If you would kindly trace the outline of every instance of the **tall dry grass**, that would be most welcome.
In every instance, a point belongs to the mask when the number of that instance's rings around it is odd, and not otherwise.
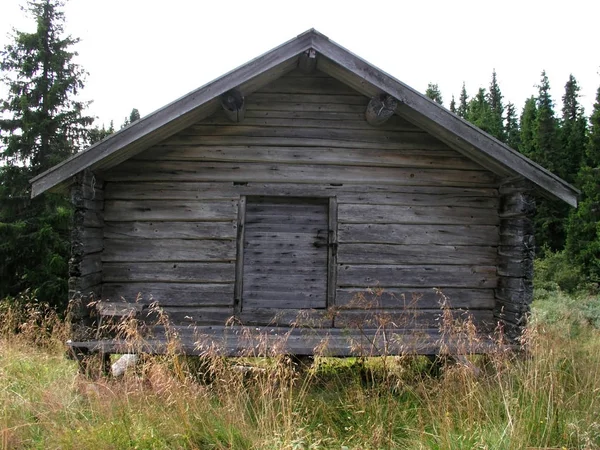
[[[311,367],[299,371],[288,357],[225,359],[210,351],[202,360],[178,355],[176,333],[170,334],[173,344],[166,356],[145,357],[121,379],[87,378],[78,373],[76,363],[66,358],[64,349],[65,327],[50,309],[31,307],[3,306],[0,323],[0,448],[252,448],[283,449],[338,448],[508,449],[531,448],[600,448],[600,334],[589,322],[573,321],[534,322],[524,337],[527,352],[517,355],[506,352],[468,357],[469,364],[456,363],[444,367],[441,373],[432,374],[428,360],[413,355],[345,359],[317,358]]]

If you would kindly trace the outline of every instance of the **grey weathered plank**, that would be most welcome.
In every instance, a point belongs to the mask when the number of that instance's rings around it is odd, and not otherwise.
[[[439,290],[432,288],[425,289],[421,288],[375,288],[369,289],[352,288],[348,289],[338,289],[336,293],[336,304],[347,309],[431,309],[440,308],[443,304],[450,308],[489,309],[493,309],[495,304],[494,289],[486,289],[446,288]]]
[[[402,144],[419,142],[423,149],[429,148],[448,149],[447,145],[441,144],[434,138],[422,132],[413,132],[367,129],[308,128],[251,126],[245,125],[230,126],[196,125],[185,130],[166,141],[165,144],[190,144],[195,143],[209,145],[206,138],[219,137],[222,144],[227,144],[230,137],[261,138],[316,139],[358,143],[394,144],[394,148],[402,148]],[[228,145],[234,145],[233,141]]]
[[[233,201],[173,201],[151,200],[137,200],[133,201],[119,200],[107,200],[105,203],[105,221],[119,221],[164,220],[168,221],[189,220],[222,221],[233,221],[237,213],[237,204]]]
[[[205,261],[226,262],[235,260],[235,241],[227,240],[184,240],[180,239],[158,240],[145,239],[141,240],[125,239],[106,239],[102,258],[103,262],[118,262],[171,261],[175,262],[182,261],[194,261],[198,262]]]
[[[339,246],[338,259],[339,264],[425,264],[494,265],[497,260],[497,247],[466,245],[462,246],[454,245],[435,245],[431,244],[409,245],[374,244],[359,244],[345,243]]]
[[[492,209],[457,207],[441,207],[389,205],[355,204],[339,204],[339,212],[338,219],[340,223],[381,223],[432,224],[487,225],[496,225],[500,222],[496,211]]]
[[[103,267],[100,252],[95,254],[90,254],[83,257],[78,267],[80,275],[88,275],[94,273],[101,272]]]
[[[235,278],[234,267],[234,263],[217,263],[213,262],[209,263],[183,262],[168,263],[160,262],[138,262],[134,263],[122,262],[105,262],[102,267],[104,282],[170,282],[223,283],[233,283]]]
[[[420,186],[494,187],[498,181],[492,173],[485,171],[474,171],[410,168],[371,167],[368,171],[361,167],[352,166],[318,165],[297,165],[250,163],[240,164],[221,162],[204,163],[192,161],[165,161],[158,165],[151,161],[128,161],[115,168],[105,175],[108,181],[185,181],[265,182],[320,183],[327,179],[330,183],[339,183],[390,184]]]
[[[338,227],[339,239],[341,243],[371,243],[417,245],[498,245],[498,227],[494,225],[436,225],[380,224],[357,224],[341,223]]]
[[[269,308],[244,308],[241,313],[240,318],[241,323],[245,325],[260,325],[283,326],[292,326],[318,328],[331,326],[332,320],[328,311],[316,309],[291,309]]]
[[[305,94],[258,92],[251,94],[248,99],[249,104],[268,103],[274,103],[279,102],[296,104],[301,103],[305,104],[308,103],[325,104],[355,105],[363,106],[363,112],[369,100],[369,99],[359,94],[350,95],[328,94]]]
[[[444,265],[339,265],[338,270],[338,287],[345,287],[434,287],[495,288],[497,283],[496,266],[466,266]]]
[[[424,143],[423,147],[427,150],[401,149],[392,150],[314,147],[274,147],[234,146],[226,147],[196,146],[171,146],[157,147],[150,151],[141,154],[135,159],[140,160],[173,161],[224,161],[268,163],[309,164],[367,166],[413,167],[445,169],[476,170],[481,170],[480,166],[461,156],[442,150],[428,150],[430,146]]]
[[[347,113],[364,114],[365,106],[361,102],[357,104],[331,103],[327,103],[327,96],[314,96],[321,97],[321,100],[313,103],[309,102],[295,102],[277,101],[277,96],[273,94],[264,94],[260,97],[255,99],[252,95],[247,100],[247,111],[266,111],[264,112],[277,111],[289,112],[298,111],[304,112]]]
[[[197,324],[202,325],[224,325],[230,322],[234,315],[234,311],[232,307],[182,307],[169,305],[161,308],[162,312],[168,317],[169,322],[175,325],[186,326],[192,326]],[[151,314],[147,320],[151,322],[158,320],[156,314]]]
[[[313,291],[289,293],[283,290],[279,292],[273,291],[255,291],[249,290],[244,293],[243,304],[244,311],[248,308],[265,308],[288,309],[325,308],[325,292],[311,292]]]
[[[126,238],[145,239],[235,239],[236,235],[236,226],[234,222],[184,222],[164,221],[138,222],[105,222],[104,235],[106,239],[122,239]]]
[[[233,306],[233,283],[212,283],[208,284],[198,283],[184,283],[128,282],[126,283],[104,283],[102,291],[102,300],[117,301],[139,302],[145,304],[150,304],[156,302],[160,306],[193,306],[197,307],[214,306]]]
[[[442,317],[443,311],[439,309],[419,309],[402,311],[386,310],[379,311],[375,310],[368,311],[346,310],[344,309],[337,311],[334,321],[335,327],[342,328],[382,328],[389,327],[393,329],[400,328],[421,328],[425,329],[443,326],[443,321]],[[493,327],[494,321],[493,310],[449,310],[452,320],[460,322],[470,320],[475,324],[479,331],[486,331]],[[449,327],[454,324],[448,323]]]
[[[321,182],[309,185],[305,184],[279,183],[251,183],[234,185],[230,182],[172,182],[168,181],[156,182],[116,182],[106,183],[106,198],[113,200],[134,200],[138,199],[159,200],[193,200],[222,199],[231,200],[243,195],[253,195],[299,197],[324,197],[337,196],[339,200],[348,203],[369,203],[372,195],[376,199],[375,203],[382,204],[405,201],[417,204],[426,203],[432,205],[455,206],[470,206],[497,205],[497,189],[482,188],[411,186],[398,186],[381,184],[335,184],[325,183]]]

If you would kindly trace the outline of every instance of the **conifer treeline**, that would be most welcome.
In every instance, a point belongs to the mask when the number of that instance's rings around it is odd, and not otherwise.
[[[555,111],[555,104],[550,95],[550,86],[546,72],[542,71],[537,94],[525,100],[520,117],[517,117],[516,106],[510,102],[505,104],[497,78],[497,73],[493,71],[489,89],[480,88],[473,97],[469,97],[464,83],[457,103],[453,96],[450,105],[450,110],[523,154],[582,190],[579,208],[574,209],[557,200],[539,198],[535,220],[536,240],[539,256],[543,256],[547,251],[566,251],[592,281],[600,282],[600,91],[599,87],[591,116],[587,118],[580,103],[580,88],[574,76],[570,75],[565,85],[560,114]],[[425,94],[440,104],[442,95],[436,84],[430,83]]]

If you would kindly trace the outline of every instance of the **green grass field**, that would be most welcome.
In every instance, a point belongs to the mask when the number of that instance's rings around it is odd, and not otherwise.
[[[64,328],[52,318],[28,312],[20,317],[5,307],[0,340],[0,447],[53,449],[150,448],[378,449],[393,448],[453,449],[600,448],[600,298],[587,295],[569,296],[556,292],[538,292],[532,323],[526,337],[527,355],[496,354],[469,358],[478,370],[457,363],[433,373],[426,358],[410,356],[377,358],[363,360],[318,358],[310,369],[295,370],[285,358],[243,361],[258,368],[246,373],[232,368],[232,361],[214,357],[203,365],[210,368],[210,380],[199,379],[196,360],[173,355],[146,359],[120,379],[101,378],[93,380],[78,374],[76,363],[64,357]],[[15,334],[17,323],[26,324]]]

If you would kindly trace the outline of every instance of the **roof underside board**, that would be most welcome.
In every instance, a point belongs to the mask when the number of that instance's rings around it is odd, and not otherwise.
[[[48,189],[56,190],[68,184],[72,176],[87,168],[94,170],[105,170],[118,164],[200,120],[213,114],[219,106],[219,96],[231,89],[237,88],[244,95],[248,95],[297,67],[299,55],[311,48],[318,52],[317,68],[369,97],[385,93],[399,100],[396,113],[481,165],[504,178],[522,177],[531,181],[544,194],[558,198],[573,206],[577,205],[577,190],[553,174],[394,78],[371,65],[314,30],[311,30],[236,69],[138,121],[33,179],[32,195],[36,196]]]

